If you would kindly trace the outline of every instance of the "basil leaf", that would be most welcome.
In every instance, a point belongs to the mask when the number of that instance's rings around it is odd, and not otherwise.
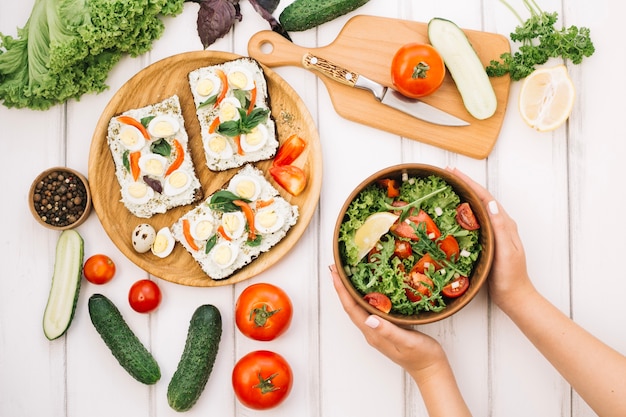
[[[171,153],[171,146],[168,141],[163,138],[162,138],[157,141],[151,144],[150,148],[151,152],[165,157],[169,157]]]
[[[215,233],[207,242],[205,248],[205,252],[207,255],[216,244],[217,242],[217,236]]]
[[[212,95],[214,96],[211,96],[206,100],[198,105],[198,108],[206,106],[215,104],[217,100],[217,95]]]
[[[217,128],[217,132],[225,136],[232,137],[238,136],[241,132],[240,121],[232,120],[221,123]]]
[[[129,172],[131,171],[129,157],[129,151],[127,150],[123,153],[122,158],[122,160],[124,168]]]
[[[241,105],[242,108],[248,108],[249,99],[248,99],[245,90],[236,89],[234,90],[233,91],[233,96],[238,100]]]
[[[140,119],[140,123],[145,127],[147,128],[151,120],[155,118],[156,116],[154,115],[150,115],[152,116],[147,116]]]
[[[232,212],[242,210],[232,202],[236,200],[241,200],[241,198],[235,194],[229,191],[225,190],[220,190],[215,192],[211,199],[209,203],[209,207],[213,210],[225,212]]]
[[[266,120],[269,114],[269,109],[265,108],[255,108],[251,113],[244,118],[242,118],[242,123],[244,126],[241,133],[249,133],[258,125]]]

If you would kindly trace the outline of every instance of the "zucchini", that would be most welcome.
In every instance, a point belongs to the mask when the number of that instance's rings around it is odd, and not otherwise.
[[[285,31],[303,31],[320,25],[352,11],[368,2],[370,0],[296,0],[285,8],[281,13],[279,17],[279,21]]]
[[[484,67],[465,33],[454,23],[448,20],[440,18],[432,18],[428,25],[428,35],[430,43],[441,55],[462,97],[464,105],[470,114],[477,119],[482,120],[489,118],[495,113],[497,106],[497,100],[495,92]]]
[[[134,378],[138,381],[148,385],[154,384],[160,379],[161,375],[159,366],[151,354],[144,346],[126,323],[117,307],[105,296],[101,294],[94,294],[89,298],[88,307],[91,321],[107,346],[123,368]]]
[[[187,411],[195,404],[203,391],[210,375],[217,355],[222,332],[222,319],[219,311],[214,305],[206,304],[197,308],[190,321],[186,343],[177,368],[168,386],[167,395],[168,402],[171,408],[177,411]]]
[[[49,340],[53,340],[63,335],[68,329],[73,319],[79,295],[82,276],[82,270],[84,251],[84,242],[79,233],[74,230],[65,230],[60,235],[57,241],[54,268],[49,295],[43,318],[43,330],[45,335]]]

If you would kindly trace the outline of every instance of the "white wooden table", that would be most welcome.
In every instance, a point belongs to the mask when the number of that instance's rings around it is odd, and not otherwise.
[[[95,213],[78,229],[85,240],[85,257],[102,252],[112,257],[119,268],[115,279],[104,288],[84,282],[74,321],[67,335],[51,343],[44,337],[40,323],[48,294],[58,233],[39,227],[28,210],[27,193],[31,182],[42,169],[63,164],[87,173],[91,136],[102,110],[121,85],[148,64],[177,53],[202,49],[195,30],[197,3],[186,3],[184,14],[166,21],[166,31],[150,53],[135,59],[126,58],[111,71],[108,91],[41,112],[0,108],[4,198],[1,206],[0,341],[0,416],[15,417],[44,416],[177,416],[167,405],[166,388],[181,353],[191,312],[202,303],[213,303],[223,312],[224,328],[218,359],[203,395],[188,416],[425,416],[419,391],[400,369],[369,346],[341,309],[329,277],[328,266],[332,263],[331,238],[338,210],[351,189],[373,171],[400,162],[421,162],[441,166],[456,166],[490,189],[517,221],[526,248],[531,277],[541,293],[580,324],[621,352],[625,352],[626,286],[622,262],[626,249],[624,211],[626,196],[621,175],[626,148],[623,98],[626,94],[625,57],[622,39],[614,33],[624,18],[608,0],[592,2],[580,0],[540,0],[545,11],[559,11],[560,22],[590,27],[597,52],[580,66],[568,67],[577,89],[576,104],[568,124],[551,133],[537,133],[525,125],[516,109],[520,83],[513,83],[505,122],[495,148],[486,160],[476,160],[347,121],[335,114],[324,86],[311,74],[299,68],[275,69],[301,96],[318,125],[323,151],[324,178],[318,210],[302,239],[282,261],[255,278],[232,286],[213,288],[187,287],[156,279],[164,294],[162,305],[151,315],[134,314],[125,299],[131,282],[149,275],[127,260],[108,238]],[[595,415],[483,292],[454,318],[419,328],[438,339],[446,349],[464,395],[474,416],[590,416]],[[119,366],[93,328],[87,312],[87,300],[93,292],[103,292],[118,304],[129,324],[148,345],[161,366],[163,379],[150,388],[136,382]],[[237,403],[229,379],[236,359],[255,349],[271,349],[286,357],[296,374],[293,390],[286,402],[270,412],[253,412]],[[357,13],[425,21],[436,16],[446,17],[463,27],[508,35],[518,22],[497,0],[448,0],[436,2],[414,2],[399,0],[372,0]],[[233,302],[246,285],[267,281],[285,288],[296,306],[292,326],[286,334],[271,343],[248,340],[234,328]],[[249,37],[267,26],[246,0],[241,2],[244,21],[210,48],[245,55]],[[0,0],[0,30],[12,35],[26,22],[34,1]],[[308,32],[293,33],[294,43],[322,47],[333,40],[352,13]],[[526,16],[519,0],[514,6]],[[279,11],[291,1],[283,0]]]

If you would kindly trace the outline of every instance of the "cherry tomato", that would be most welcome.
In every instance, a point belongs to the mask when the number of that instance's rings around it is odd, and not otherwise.
[[[405,288],[405,292],[410,301],[417,302],[421,300],[422,296],[427,297],[431,297],[431,290],[433,287],[433,281],[429,277],[422,273],[412,270],[409,276],[407,283],[409,286],[409,288]]]
[[[286,139],[279,149],[274,159],[273,164],[274,166],[289,165],[299,157],[302,153],[306,147],[306,143],[303,138],[295,134],[293,134]]]
[[[458,259],[459,254],[460,250],[458,243],[455,237],[451,235],[449,235],[437,243],[439,247],[445,254],[448,260],[450,260],[453,258]]]
[[[442,292],[446,297],[453,298],[458,297],[465,293],[469,287],[469,280],[466,276],[461,276],[442,288]]]
[[[94,284],[101,285],[109,282],[114,276],[116,271],[116,267],[113,261],[107,256],[102,254],[98,254],[92,256],[85,261],[83,268],[83,274],[88,281]]]
[[[143,279],[134,283],[130,288],[128,297],[129,303],[132,309],[140,313],[148,313],[156,309],[160,304],[162,297],[160,289],[156,283],[147,279]]]
[[[421,273],[419,274],[424,274],[426,270],[430,267],[428,266],[433,265],[436,271],[442,267],[432,258],[432,257],[428,252],[416,262],[411,271],[411,273],[416,272]]]
[[[380,179],[382,180],[378,180],[378,184],[382,187],[387,190],[387,196],[391,198],[397,197],[400,195],[400,191],[399,186],[397,181],[393,179]]]
[[[244,405],[249,408],[259,410],[269,409],[277,406],[285,400],[291,391],[293,380],[293,375],[290,365],[280,354],[265,350],[259,350],[248,353],[237,362],[232,373],[232,385],[237,398]]]
[[[280,166],[272,166],[270,169],[270,173],[274,180],[284,189],[294,196],[298,196],[305,188],[307,183],[306,175],[301,168],[291,165],[282,165]]]
[[[391,67],[391,72],[392,82],[396,90],[407,97],[414,98],[418,98],[431,94],[439,88],[443,82],[445,75],[445,65],[443,60],[439,53],[431,45],[418,43],[410,43],[401,47],[395,54],[392,60]]]
[[[480,226],[469,204],[466,202],[459,205],[456,210],[457,211],[456,220],[464,229],[469,230],[476,230],[480,228]]]
[[[280,288],[271,284],[265,283],[259,283],[248,286],[239,296],[235,306],[235,322],[240,331],[245,335],[255,340],[264,341],[272,340],[284,333],[289,327],[292,319],[293,311],[291,300],[285,292]]]
[[[394,255],[401,259],[405,259],[409,257],[413,254],[412,248],[410,243],[406,241],[398,239],[396,239],[395,242]]]
[[[385,313],[389,313],[392,307],[390,299],[384,294],[377,292],[367,293],[363,298],[364,300],[379,310]]]

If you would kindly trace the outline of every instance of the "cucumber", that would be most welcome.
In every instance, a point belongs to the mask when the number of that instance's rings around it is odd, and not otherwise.
[[[82,276],[82,270],[84,251],[84,242],[79,233],[74,230],[65,230],[60,235],[57,241],[54,268],[49,295],[43,318],[43,330],[45,335],[49,340],[53,340],[63,335],[68,329],[73,319],[79,295]]]
[[[186,343],[177,368],[168,386],[167,397],[170,407],[177,411],[187,411],[195,404],[203,391],[210,375],[217,355],[222,332],[222,319],[219,311],[214,305],[206,304],[197,308],[190,321]]]
[[[470,114],[477,119],[482,120],[489,118],[495,113],[497,106],[497,100],[495,92],[484,67],[465,33],[454,23],[448,20],[440,18],[432,18],[428,25],[428,35],[430,43],[441,55],[462,97],[464,105]]]
[[[156,383],[161,377],[160,368],[153,356],[144,346],[126,323],[117,307],[105,296],[101,294],[94,294],[89,298],[88,307],[91,321],[107,346],[123,368],[134,378],[138,381],[148,385]]]
[[[279,21],[285,31],[303,31],[320,25],[352,11],[368,2],[370,0],[296,0],[285,8],[281,13],[279,17]]]

